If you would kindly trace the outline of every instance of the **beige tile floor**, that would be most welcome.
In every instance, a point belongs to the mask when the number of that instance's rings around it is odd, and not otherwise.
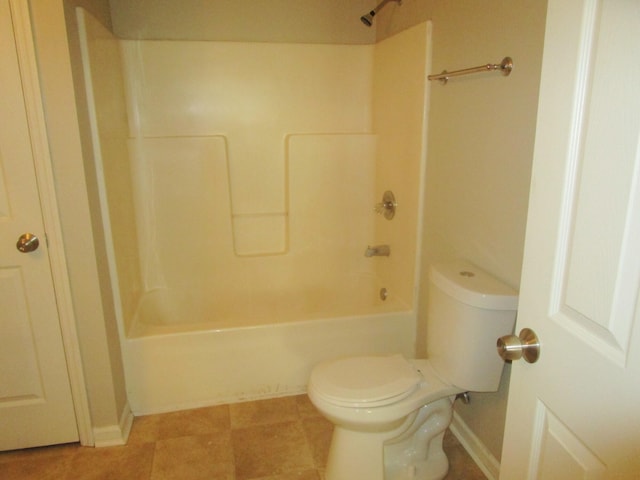
[[[72,444],[0,453],[0,479],[5,480],[129,480],[322,480],[332,429],[331,424],[319,415],[306,396],[297,396],[226,405],[162,414],[138,417],[134,421],[128,444],[124,446],[101,448],[88,448]],[[445,447],[451,464],[447,480],[485,480],[484,476],[452,434],[445,435]]]

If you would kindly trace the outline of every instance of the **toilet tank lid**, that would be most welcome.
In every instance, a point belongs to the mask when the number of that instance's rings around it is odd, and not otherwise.
[[[518,302],[518,292],[478,267],[464,260],[432,265],[430,271],[430,280],[445,293],[463,303],[479,308],[499,310],[517,310]]]

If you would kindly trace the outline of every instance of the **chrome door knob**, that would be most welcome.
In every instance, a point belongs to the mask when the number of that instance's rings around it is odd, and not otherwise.
[[[38,237],[33,234],[29,233],[23,233],[19,238],[16,244],[16,248],[22,253],[26,253],[34,251],[39,247],[39,241]]]
[[[497,348],[499,356],[504,360],[517,360],[522,358],[529,363],[534,363],[538,360],[540,353],[540,343],[538,338],[534,331],[524,327],[518,336],[512,335],[508,335],[501,337],[497,340]]]

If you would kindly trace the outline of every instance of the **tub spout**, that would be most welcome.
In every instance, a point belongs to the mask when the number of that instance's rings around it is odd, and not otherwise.
[[[376,246],[368,246],[365,252],[365,257],[380,256],[390,256],[390,249],[389,245],[378,245]]]

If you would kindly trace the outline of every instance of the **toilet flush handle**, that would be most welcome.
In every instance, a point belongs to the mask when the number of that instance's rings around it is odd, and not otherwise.
[[[508,335],[498,338],[497,343],[497,348],[499,356],[504,360],[518,360],[522,358],[529,363],[534,363],[538,360],[540,353],[540,343],[538,338],[534,331],[527,328],[523,328],[518,336],[512,335]]]

